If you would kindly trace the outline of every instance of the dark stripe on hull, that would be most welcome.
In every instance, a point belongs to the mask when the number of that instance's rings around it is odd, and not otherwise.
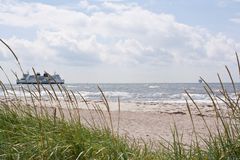
[[[38,82],[40,83],[34,82],[17,82],[17,84],[64,84],[64,82]]]

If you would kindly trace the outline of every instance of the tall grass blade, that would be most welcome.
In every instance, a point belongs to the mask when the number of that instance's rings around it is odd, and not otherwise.
[[[110,110],[110,107],[106,97],[105,96],[101,88],[98,86],[98,88],[101,93],[103,99],[103,103],[104,102],[109,116],[110,122],[112,133],[113,135],[113,129],[112,118]]]
[[[8,48],[15,58],[20,68],[22,73],[24,73],[21,65],[18,59],[18,58],[14,52],[6,42],[4,42],[0,37],[0,41]]]

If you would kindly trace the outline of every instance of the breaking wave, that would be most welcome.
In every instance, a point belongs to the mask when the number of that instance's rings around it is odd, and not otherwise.
[[[152,89],[159,88],[161,86],[153,85],[148,87],[148,88]]]

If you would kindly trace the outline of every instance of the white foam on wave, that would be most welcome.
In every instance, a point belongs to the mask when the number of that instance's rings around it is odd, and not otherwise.
[[[184,95],[185,94],[171,94],[173,95],[169,95],[169,99],[183,99]]]
[[[124,97],[128,98],[131,97],[131,94],[128,92],[112,91],[107,91],[109,92],[105,92],[103,93],[107,96],[114,97]]]
[[[148,87],[148,88],[152,89],[159,88],[161,86],[153,85]]]
[[[23,96],[30,97],[34,95],[39,96],[39,92],[37,91],[29,91],[31,92],[27,91],[24,91],[24,92],[21,90],[13,90],[15,91],[11,90],[7,90],[7,94],[8,92],[9,96],[13,96],[15,95],[19,97],[25,97]],[[52,92],[54,91],[49,91],[52,96],[55,96],[56,93],[56,96],[61,97],[62,97],[64,93],[59,92],[61,91],[56,91]],[[41,91],[40,94],[42,96],[49,96],[49,93],[44,92],[46,91]],[[4,93],[2,92],[0,92],[0,96],[4,96]]]
[[[160,92],[156,92],[152,94],[152,97],[160,97],[164,95],[165,93]]]
[[[84,97],[98,96],[100,96],[101,93],[99,92],[93,92],[83,91],[79,91],[80,94]]]
[[[56,91],[49,91],[51,95],[52,94],[54,97],[55,95],[55,94],[60,97],[66,94],[64,92]],[[48,96],[49,95],[48,91],[47,93],[44,91],[39,92],[41,93],[41,96]],[[38,96],[38,92],[34,92],[37,94]]]
[[[75,85],[68,85],[65,87],[72,88],[77,88],[79,86]]]
[[[191,97],[196,100],[204,100],[202,101],[206,100],[209,100],[210,99],[208,95],[204,94],[190,94]]]
[[[110,91],[105,91],[107,92],[103,92],[105,96],[110,97],[124,97],[128,98],[131,97],[131,94],[128,92]],[[84,97],[92,97],[101,96],[101,93],[99,92],[94,92],[80,91],[80,94]]]

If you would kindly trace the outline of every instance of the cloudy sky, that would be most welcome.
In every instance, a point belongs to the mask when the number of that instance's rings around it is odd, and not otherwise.
[[[70,1],[62,0],[27,0],[23,1],[17,0],[0,0],[0,37],[11,46],[16,53],[25,71],[31,72],[33,67],[40,72],[47,71],[50,73],[58,72],[69,83],[75,82],[86,83],[92,83],[109,82],[113,83],[138,82],[197,82],[199,76],[203,76],[207,81],[212,82],[217,80],[216,74],[219,73],[224,77],[225,72],[224,64],[233,70],[233,76],[237,78],[235,51],[240,53],[240,0],[128,0],[74,0]],[[14,58],[6,48],[1,44],[0,47],[0,64],[10,76],[11,80],[15,80],[11,75],[11,69],[21,75]]]

